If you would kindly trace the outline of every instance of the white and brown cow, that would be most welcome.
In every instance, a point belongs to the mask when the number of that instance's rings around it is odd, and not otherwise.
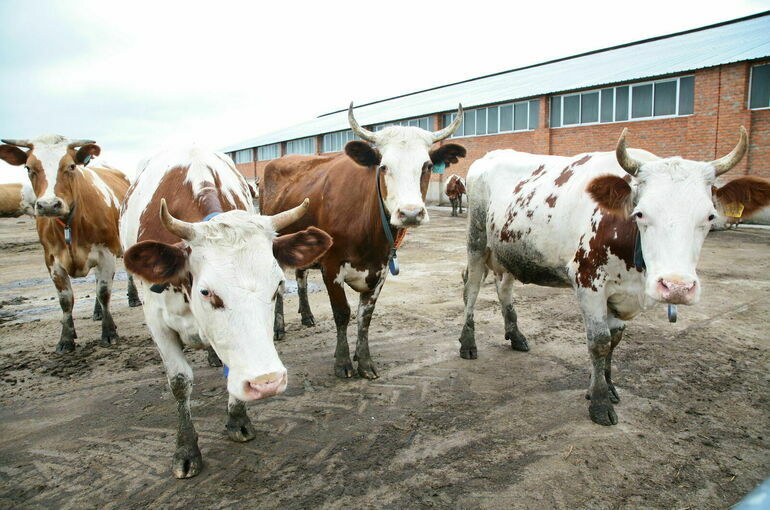
[[[85,277],[93,267],[96,273],[97,295],[94,311],[94,320],[102,320],[101,344],[106,347],[118,341],[118,334],[109,309],[112,285],[117,257],[121,255],[118,227],[120,205],[130,184],[123,172],[110,168],[91,168],[85,166],[91,158],[100,154],[101,148],[90,140],[71,140],[58,135],[45,135],[33,140],[2,140],[7,145],[0,145],[0,158],[12,165],[26,167],[35,197],[34,210],[39,238],[44,250],[45,263],[58,292],[60,305],[63,312],[61,337],[55,351],[59,353],[74,351],[76,334],[72,313],[74,301],[70,277]],[[129,277],[129,306],[137,306],[141,303]]]
[[[16,218],[25,215],[34,216],[34,203],[36,199],[30,185],[18,183],[6,183],[0,185],[0,218]]]
[[[715,178],[736,165],[746,151],[747,136],[742,127],[740,142],[730,154],[712,162],[696,162],[677,157],[661,158],[642,150],[626,149],[624,129],[615,152],[584,153],[573,157],[546,156],[503,150],[490,152],[471,166],[468,177],[469,198],[468,263],[465,279],[465,322],[460,339],[462,358],[477,358],[473,316],[479,288],[487,267],[494,272],[505,325],[505,335],[515,350],[528,351],[527,341],[518,328],[512,300],[512,281],[549,286],[574,288],[584,320],[593,368],[588,394],[590,418],[603,426],[618,423],[612,403],[620,400],[611,379],[611,353],[621,339],[626,322],[654,303],[696,304],[702,291],[695,269],[703,242],[718,212],[726,207],[743,209],[743,215],[749,215],[770,202],[770,182],[754,177],[740,177],[719,188],[713,187]],[[635,259],[635,246],[638,241],[641,251]]]
[[[276,297],[284,279],[280,264],[293,267],[312,264],[331,246],[331,238],[323,231],[313,228],[277,238],[275,232],[292,224],[306,212],[307,201],[289,211],[271,217],[254,214],[249,186],[226,155],[189,147],[178,151],[168,151],[146,160],[128,194],[121,215],[121,241],[125,250],[125,266],[141,279],[144,289],[146,322],[163,360],[171,390],[177,401],[179,416],[177,447],[173,460],[173,474],[180,479],[194,476],[201,470],[202,460],[190,414],[190,396],[193,378],[192,370],[182,351],[183,346],[202,348],[210,346],[229,369],[227,385],[229,395],[227,433],[232,440],[242,442],[254,439],[254,432],[243,402],[266,398],[283,392],[287,384],[287,372],[274,347],[272,327]]]
[[[465,186],[465,179],[453,173],[448,180],[445,189],[445,193],[450,200],[452,207],[452,211],[451,216],[455,217],[458,216],[458,207],[459,209],[459,214],[463,214],[462,203],[462,198],[467,192]]]

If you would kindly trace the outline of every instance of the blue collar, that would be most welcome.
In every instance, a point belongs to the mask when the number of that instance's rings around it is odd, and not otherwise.
[[[207,216],[201,221],[206,222],[210,220],[216,216],[220,214],[222,214],[221,210],[220,212],[214,212],[207,215]]]

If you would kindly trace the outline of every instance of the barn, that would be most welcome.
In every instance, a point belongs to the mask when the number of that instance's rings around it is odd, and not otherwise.
[[[633,144],[663,156],[679,155],[688,159],[711,160],[734,148],[740,124],[750,132],[750,151],[731,176],[751,174],[770,178],[770,37],[770,10],[758,14],[682,32],[606,48],[358,105],[355,117],[368,129],[377,130],[393,124],[417,126],[433,130],[445,127],[452,119],[459,101],[466,109],[464,123],[453,137],[468,149],[468,157],[450,171],[464,176],[471,163],[493,149],[508,148],[542,154],[567,155],[599,150],[612,150],[622,129],[628,126]],[[246,178],[260,177],[268,161],[289,154],[337,154],[352,137],[345,106],[303,123],[248,139],[225,148]],[[433,176],[427,200],[439,201],[444,177],[438,174]]]

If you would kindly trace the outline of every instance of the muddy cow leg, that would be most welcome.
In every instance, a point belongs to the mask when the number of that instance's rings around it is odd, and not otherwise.
[[[299,307],[298,311],[301,315],[301,323],[306,326],[315,326],[315,320],[309,305],[307,289],[307,277],[308,269],[297,269],[295,272],[298,289]]]
[[[368,342],[368,332],[373,312],[375,308],[377,299],[385,279],[384,269],[383,274],[373,290],[361,293],[357,316],[358,331],[355,358],[358,363],[358,372],[359,376],[369,379],[377,379],[378,375],[370,354]]]
[[[129,307],[134,307],[141,306],[142,302],[138,294],[137,288],[132,275],[129,272],[127,275],[127,294]]]
[[[528,343],[525,337],[519,330],[517,326],[517,315],[513,303],[513,298],[512,294],[514,279],[510,273],[505,273],[501,275],[496,275],[495,282],[504,320],[505,330],[505,339],[510,340],[513,350],[522,351],[529,351]]]
[[[115,257],[110,253],[106,253],[102,255],[96,268],[96,277],[98,290],[97,297],[102,309],[102,330],[100,344],[105,347],[118,343],[119,338],[116,327],[109,308],[113,280],[115,269]]]
[[[612,370],[612,358],[615,347],[620,343],[625,329],[625,323],[618,319],[612,317],[608,317],[608,325],[610,329],[610,351],[606,358],[604,374],[608,388],[610,401],[614,404],[619,403],[620,398],[616,388],[613,383],[611,374]],[[587,392],[585,396],[589,401],[591,398],[590,393]]]
[[[347,338],[347,328],[350,318],[350,310],[342,283],[338,283],[334,281],[339,270],[337,267],[330,270],[325,268],[322,272],[324,281],[329,297],[337,331],[337,344],[335,352],[335,363],[334,368],[336,377],[347,378],[352,377],[354,372],[349,350]]]
[[[102,308],[98,296],[98,281],[97,286],[96,293],[97,291],[97,296],[94,300],[94,307],[92,317],[92,321],[99,321],[103,319]]]
[[[586,328],[587,342],[592,364],[591,378],[588,393],[590,399],[589,412],[592,421],[601,425],[617,425],[617,416],[610,398],[609,388],[605,374],[608,368],[608,356],[611,352],[611,333],[607,322],[606,307],[606,298],[599,292],[586,289],[578,289],[577,295]]]
[[[458,216],[457,209],[457,199],[458,198],[454,197],[452,198],[451,199],[452,211],[451,216],[455,217]]]
[[[463,359],[477,359],[477,349],[475,341],[474,309],[480,288],[486,273],[485,258],[486,242],[485,219],[483,214],[471,212],[472,217],[469,222],[467,245],[468,262],[464,274],[464,286],[463,297],[465,306],[464,313],[465,321],[459,341],[461,342],[460,354]]]
[[[458,196],[458,198],[459,214],[461,214],[463,213],[462,204],[462,194]]]
[[[226,425],[226,430],[229,438],[236,442],[245,442],[253,440],[256,436],[254,428],[248,416],[244,402],[237,399],[230,394],[228,401],[228,421]]]
[[[276,297],[274,323],[274,341],[279,341],[283,339],[285,335],[285,328],[283,304],[283,296],[285,288],[284,284],[282,282]]]
[[[214,367],[220,367],[223,365],[222,362],[213,348],[209,345],[207,348],[207,361],[209,366]]]
[[[178,425],[176,443],[176,450],[173,457],[172,468],[173,473],[176,478],[190,478],[198,474],[203,466],[202,457],[198,445],[198,437],[192,422],[190,407],[190,398],[193,382],[193,373],[190,365],[184,356],[180,339],[176,333],[164,325],[162,317],[162,310],[161,306],[154,306],[154,312],[146,315],[147,324],[162,358],[166,371],[170,389],[177,403],[178,419]]]
[[[74,298],[68,273],[62,266],[55,262],[53,266],[49,267],[49,272],[58,293],[59,303],[63,313],[61,322],[62,326],[60,340],[56,348],[56,352],[60,354],[75,351],[75,344],[74,340],[77,338],[72,313],[74,302]]]

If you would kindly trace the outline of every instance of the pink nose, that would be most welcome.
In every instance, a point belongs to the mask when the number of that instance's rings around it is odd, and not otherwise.
[[[684,282],[660,278],[657,283],[657,289],[663,301],[673,304],[688,304],[694,297],[696,289],[696,281]]]
[[[401,221],[402,225],[419,225],[425,217],[425,207],[405,207],[397,209],[397,218]]]
[[[273,373],[264,375],[245,383],[245,393],[255,400],[262,399],[280,394],[285,391],[287,384],[287,375],[284,371],[283,373]]]

